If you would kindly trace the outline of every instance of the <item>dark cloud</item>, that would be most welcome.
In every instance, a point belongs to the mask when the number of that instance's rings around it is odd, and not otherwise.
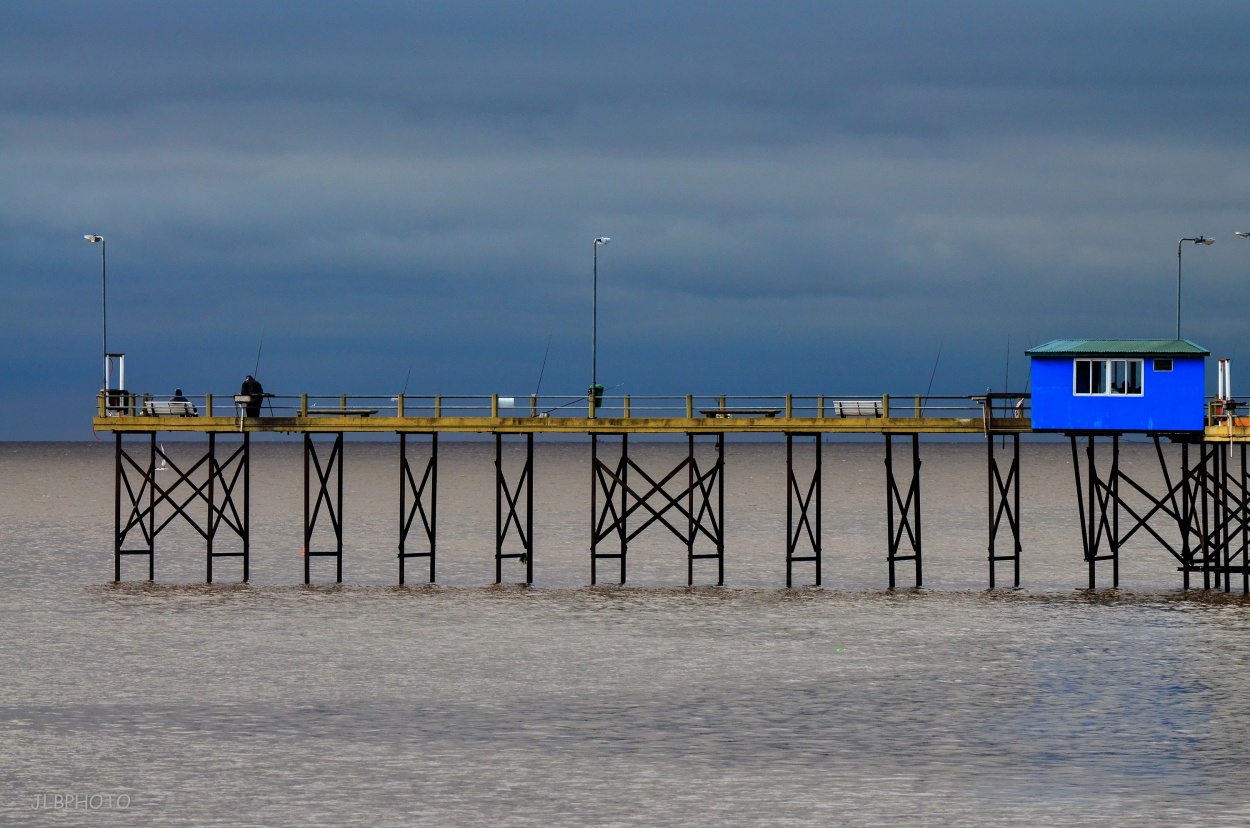
[[[98,261],[80,235],[100,231],[110,238],[110,341],[128,351],[136,384],[229,391],[266,330],[267,370],[290,389],[369,391],[418,363],[412,385],[482,392],[529,381],[549,333],[554,337],[545,387],[577,392],[588,360],[590,239],[612,235],[601,257],[601,369],[628,379],[633,393],[716,390],[875,393],[924,381],[940,341],[951,389],[979,390],[1001,378],[1004,344],[1061,336],[1167,335],[1174,321],[1175,239],[1198,232],[1218,235],[1216,247],[1186,252],[1186,312],[1193,336],[1216,350],[1235,351],[1249,294],[1250,246],[1230,234],[1250,226],[1245,210],[1249,8],[1234,3],[871,3],[341,4],[337,3],[4,3],[0,15],[0,353],[9,369],[0,397],[3,437],[78,435],[84,418],[29,415],[22,401],[35,389],[67,411],[97,383]]]

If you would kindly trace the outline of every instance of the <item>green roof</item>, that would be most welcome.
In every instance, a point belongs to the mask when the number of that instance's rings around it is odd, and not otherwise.
[[[1175,339],[1128,340],[1122,339],[1058,339],[1025,351],[1028,356],[1086,355],[1093,356],[1209,356],[1210,352],[1188,340]]]

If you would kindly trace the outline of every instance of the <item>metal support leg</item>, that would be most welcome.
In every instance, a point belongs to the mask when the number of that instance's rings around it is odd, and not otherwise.
[[[343,432],[338,432],[335,436],[331,451],[323,466],[311,434],[305,434],[304,450],[304,583],[311,583],[311,557],[334,557],[336,561],[336,583],[342,583],[343,537],[342,515],[343,507]],[[315,528],[323,507],[333,533],[335,546],[333,550],[315,550],[312,546]],[[314,499],[312,491],[312,478],[314,471],[317,483],[317,493]]]
[[[533,488],[534,436],[532,432],[526,434],[526,457],[524,465],[515,487],[509,485],[503,467],[502,447],[504,435],[496,433],[496,556],[496,583],[502,583],[502,564],[504,559],[517,559],[526,566],[526,584],[533,583],[533,558],[534,550],[533,527]],[[514,527],[522,547],[522,552],[504,553],[506,538]],[[523,526],[519,513],[518,505],[523,491],[525,496],[525,521]]]
[[[1118,587],[1119,565],[1119,551],[1122,540],[1119,528],[1119,514],[1121,502],[1119,491],[1120,472],[1119,467],[1119,435],[1111,435],[1112,456],[1110,472],[1105,480],[1098,475],[1096,435],[1087,435],[1086,460],[1087,479],[1083,488],[1077,444],[1078,435],[1070,434],[1074,470],[1082,528],[1082,537],[1088,576],[1088,589],[1097,588],[1097,564],[1104,561],[1112,562],[1113,587]],[[1107,554],[1101,554],[1104,538],[1108,549]]]
[[[1212,475],[1210,470],[1211,456],[1206,443],[1200,445],[1200,455],[1201,471],[1199,487],[1201,522],[1200,546],[1202,558],[1203,590],[1211,590],[1211,562],[1212,554],[1211,523],[1211,511],[1210,484]]]
[[[1020,587],[1020,558],[1022,547],[1020,537],[1020,485],[1019,434],[1012,434],[1012,458],[1004,477],[995,449],[995,440],[992,435],[987,439],[988,501],[988,546],[989,588],[993,590],[996,586],[996,566],[998,562],[1010,561],[1013,565],[1013,588]],[[1011,553],[1002,555],[997,554],[996,543],[1004,518],[1011,537]]]
[[[590,582],[592,586],[596,584],[597,578],[597,539],[598,497],[598,485],[596,480],[598,471],[598,435],[591,434],[591,467],[592,471],[590,483],[591,507],[591,565]]]
[[[149,582],[154,582],[154,549],[156,533],[155,523],[156,471],[156,434],[151,432],[149,444],[148,475],[147,481],[148,507],[148,529],[147,534],[149,545],[147,552],[149,559],[149,573],[148,578]]]
[[[896,563],[903,561],[915,561],[915,587],[922,586],[922,542],[921,523],[919,434],[910,434],[912,445],[912,464],[911,477],[906,496],[902,495],[895,473],[892,442],[896,435],[886,434],[886,459],[888,539],[889,589],[896,588]],[[899,554],[902,547],[905,534],[912,553],[903,555]]]
[[[688,587],[693,585],[694,564],[695,554],[694,550],[696,537],[695,533],[694,506],[694,483],[696,467],[696,461],[694,447],[694,438],[693,434],[688,434],[687,486],[686,490],[687,506],[686,510],[687,520],[687,532],[686,536],[687,548],[688,576]]]
[[[1187,591],[1191,588],[1191,576],[1190,572],[1193,555],[1193,549],[1190,544],[1194,524],[1193,491],[1189,458],[1189,443],[1183,443],[1181,447],[1182,453],[1182,466],[1181,470],[1182,482],[1182,516],[1180,523],[1182,555],[1181,566],[1183,577],[1183,589]]]
[[[592,435],[591,584],[597,583],[597,564],[600,559],[620,559],[620,583],[625,584],[628,542],[653,524],[660,522],[686,545],[688,585],[693,585],[694,561],[706,559],[717,559],[718,586],[724,582],[724,488],[724,434],[716,434],[716,457],[710,469],[701,468],[694,450],[694,435],[688,435],[686,456],[669,472],[657,480],[629,458],[627,435],[622,434],[620,458],[611,466],[600,457],[599,440],[604,435]],[[617,535],[620,552],[599,552],[599,545],[613,535]],[[714,552],[698,552],[696,546],[700,536],[714,545]],[[640,511],[650,515],[639,525],[630,529],[630,517]],[[680,480],[684,484],[677,493],[665,489]],[[670,511],[685,519],[679,523],[670,519]],[[642,481],[638,489],[630,482],[636,477]]]
[[[438,436],[436,432],[430,434],[430,453],[418,483],[407,451],[407,433],[400,432],[400,490],[398,562],[400,586],[405,583],[406,559],[425,557],[429,559],[428,581],[435,583],[436,556],[437,476]],[[428,545],[424,551],[409,551],[408,538],[416,517],[420,517]]]
[[[219,460],[216,434],[210,433],[206,453],[184,468],[157,445],[155,433],[148,433],[146,457],[140,462],[126,449],[120,433],[116,435],[115,484],[114,580],[121,579],[121,557],[127,555],[146,555],[149,559],[148,580],[154,580],[154,552],[156,537],[175,520],[182,519],[206,541],[206,581],[212,583],[214,559],[222,557],[243,557],[243,581],[248,581],[249,529],[249,504],[248,493],[249,441],[246,434],[241,445],[223,462]],[[217,533],[223,524],[242,540],[242,551],[221,551],[217,544]],[[143,548],[127,548],[127,539],[136,531],[143,536]],[[192,506],[201,502],[207,513],[200,513]],[[237,500],[241,489],[242,511]],[[158,470],[166,476],[158,478]]]
[[[156,531],[155,518],[156,433],[149,433],[147,458],[141,463],[125,449],[122,432],[115,432],[115,479],[114,580],[120,582],[122,556],[145,556],[149,558],[148,581],[154,581],[154,551]],[[144,546],[127,548],[127,540],[136,529]]]
[[[1119,551],[1141,529],[1151,536],[1175,558],[1182,573],[1184,589],[1190,589],[1193,573],[1202,573],[1204,589],[1231,589],[1232,574],[1243,572],[1243,582],[1250,578],[1250,571],[1235,562],[1244,560],[1250,529],[1245,518],[1250,507],[1243,492],[1248,485],[1245,466],[1235,472],[1230,449],[1222,444],[1200,442],[1180,444],[1180,475],[1171,472],[1159,435],[1153,435],[1165,489],[1162,494],[1155,494],[1120,468],[1118,435],[1110,435],[1111,451],[1110,471],[1102,477],[1096,456],[1098,435],[1070,434],[1084,549],[1091,589],[1096,588],[1099,562],[1111,562],[1112,586],[1119,587]],[[1086,438],[1086,481],[1082,483],[1077,437]],[[1165,520],[1180,536],[1160,532],[1151,520]],[[1129,520],[1121,523],[1121,510]],[[1134,497],[1125,501],[1125,493]]]
[[[597,564],[600,559],[617,559],[619,567],[619,583],[625,585],[627,578],[627,560],[629,535],[627,525],[627,505],[629,457],[628,450],[628,433],[620,436],[620,454],[616,463],[610,466],[599,459],[600,435],[591,434],[592,471],[591,483],[591,585],[597,585]],[[613,535],[617,536],[618,552],[600,552],[599,545]],[[603,495],[603,510],[599,509],[599,495]]]
[[[694,561],[704,559],[717,560],[718,570],[717,586],[724,584],[724,494],[723,490],[724,470],[724,433],[719,433],[715,435],[716,456],[711,471],[701,472],[695,453],[695,435],[688,433],[687,488],[687,509],[688,586],[693,586]],[[697,553],[694,548],[700,534],[714,544],[714,552]]]
[[[243,482],[244,489],[243,498],[244,509],[243,520],[243,579],[245,583],[250,582],[250,433],[245,433],[243,440],[244,461]]]
[[[216,489],[215,485],[216,471],[216,433],[208,432],[208,467],[207,496],[206,501],[207,509],[206,520],[207,530],[205,539],[206,543],[206,583],[212,583],[213,577],[214,544],[216,525],[214,518],[214,512]]]
[[[211,583],[214,576],[213,565],[215,558],[228,557],[242,558],[242,581],[246,583],[250,577],[250,434],[244,432],[241,444],[222,462],[218,460],[216,434],[210,432],[207,458],[208,474],[206,501],[207,511],[207,527],[205,531],[207,558],[207,582]],[[218,531],[223,523],[241,540],[240,551],[220,551],[215,542]],[[241,495],[242,509],[240,512],[238,499]]]
[[[113,541],[114,553],[115,573],[114,582],[121,582],[121,557],[122,539],[121,508],[121,495],[123,484],[122,442],[122,432],[115,432],[115,520]]]
[[[1194,444],[1195,451],[1191,452],[1189,443],[1182,444],[1181,517],[1178,522],[1182,536],[1181,567],[1184,589],[1191,589],[1191,574],[1202,573],[1204,590],[1211,587],[1211,557],[1219,546],[1211,531],[1212,487],[1218,485],[1212,470],[1212,464],[1219,461],[1212,456],[1220,451],[1211,444],[1200,442]]]
[[[1221,485],[1218,467],[1221,450],[1218,444],[1194,443],[1196,458],[1191,454],[1187,444],[1182,448],[1186,469],[1183,495],[1187,509],[1181,530],[1185,535],[1185,555],[1182,562],[1185,589],[1191,588],[1191,573],[1202,573],[1203,589],[1211,589],[1214,574],[1218,586],[1218,562],[1221,545],[1221,535],[1219,502]]]
[[[1250,594],[1250,499],[1248,499],[1250,484],[1248,477],[1247,458],[1247,443],[1239,443],[1240,463],[1239,470],[1240,496],[1238,518],[1238,524],[1240,531],[1239,556],[1242,578],[1243,594]]]
[[[1113,499],[1112,524],[1112,538],[1117,539],[1112,547],[1113,555],[1112,563],[1113,575],[1113,588],[1118,588],[1119,584],[1120,545],[1120,490],[1119,435],[1112,436],[1113,456],[1112,490],[1110,495]]]
[[[822,534],[821,507],[822,434],[788,433],[786,438],[787,480],[787,527],[786,586],[791,589],[793,564],[797,562],[814,562],[815,586],[821,586],[821,567],[822,559],[821,538]],[[805,478],[802,487],[795,472],[794,455],[794,441],[796,437],[814,437],[814,467],[810,481]],[[810,554],[798,556],[797,552],[805,537],[811,550]],[[794,521],[796,503],[798,507],[798,521]]]
[[[1224,446],[1216,445],[1214,453],[1216,464],[1217,482],[1215,492],[1215,503],[1217,511],[1216,532],[1215,536],[1218,562],[1216,574],[1216,585],[1226,593],[1230,591],[1230,580],[1229,574],[1230,560],[1229,487],[1230,481],[1228,455]]]

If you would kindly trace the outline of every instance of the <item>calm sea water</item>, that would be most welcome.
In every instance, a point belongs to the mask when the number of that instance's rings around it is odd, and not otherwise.
[[[825,446],[825,589],[784,590],[784,445],[730,443],[727,455],[727,587],[686,589],[684,547],[653,529],[632,547],[629,588],[588,588],[589,450],[585,444],[539,444],[536,472],[536,586],[493,588],[493,444],[444,443],[441,454],[439,586],[395,587],[396,444],[348,442],[345,586],[301,586],[302,455],[296,442],[253,447],[253,584],[240,587],[235,562],[218,563],[219,585],[204,586],[202,541],[177,527],[158,540],[157,583],[111,584],[112,453],[102,444],[0,444],[0,823],[15,825],[1093,825],[1243,825],[1250,821],[1250,604],[1235,596],[1183,594],[1165,551],[1143,540],[1125,550],[1121,592],[1086,594],[1067,446],[1024,446],[1024,590],[986,592],[984,444],[924,445],[925,590],[886,592],[883,450],[878,443]],[[657,472],[677,461],[682,445],[636,445],[634,455]],[[1148,477],[1152,448],[1129,445],[1124,463]],[[191,458],[198,446],[167,443],[174,458]],[[313,578],[332,581],[332,564],[318,560]],[[510,562],[505,581],[522,580],[521,565]],[[130,560],[126,577],[143,577],[142,564]],[[695,579],[714,581],[710,562]]]

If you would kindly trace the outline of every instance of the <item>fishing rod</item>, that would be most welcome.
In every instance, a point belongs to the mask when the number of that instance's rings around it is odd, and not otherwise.
[[[262,331],[258,347],[258,351],[252,376],[254,378],[258,378],[258,371],[262,353],[265,334],[265,330],[263,328]]]
[[[1032,361],[1030,358],[1026,375],[1026,379],[1024,388],[1024,392],[1028,393],[1030,389],[1031,377]],[[1028,339],[1029,348],[1031,351],[1034,346],[1035,338],[1031,336]]]
[[[1004,392],[1009,392],[1010,359],[1011,349],[1011,336],[1009,332],[1007,340],[1005,367],[1005,371]]]
[[[925,396],[927,398],[930,394],[940,359],[944,345],[944,339],[939,345],[939,349],[935,361]]]
[[[254,368],[252,375],[253,379],[259,382],[258,376],[265,335],[265,329],[262,329],[256,358]],[[270,416],[274,416],[272,404],[272,394],[265,394],[262,396],[267,400]]]
[[[1011,339],[1011,334],[1009,333],[1007,339],[1005,366],[1004,393],[1009,393],[1010,389],[1009,383],[1010,369]],[[1005,442],[1006,438],[1005,435],[1000,438],[1000,447],[1005,447]],[[992,406],[991,408],[991,416],[992,414]]]
[[[402,389],[397,396],[391,398],[391,402],[398,402],[406,393],[412,370],[411,365],[408,369]]]
[[[553,332],[549,334],[539,375],[534,396],[537,397],[540,389],[546,366],[553,334]]]

